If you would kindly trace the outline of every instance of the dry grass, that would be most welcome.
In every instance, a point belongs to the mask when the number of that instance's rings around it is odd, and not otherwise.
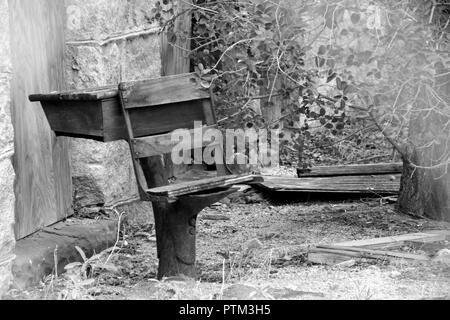
[[[15,292],[10,297],[17,299],[88,299],[176,300],[195,299],[202,300],[238,298],[247,299],[354,299],[359,300],[382,299],[427,299],[448,297],[450,290],[450,266],[442,264],[413,264],[406,261],[365,263],[357,263],[348,267],[333,267],[312,265],[307,262],[306,256],[309,246],[343,241],[395,235],[430,229],[450,229],[450,224],[415,219],[394,213],[393,206],[382,204],[377,200],[322,203],[284,203],[276,205],[266,202],[251,204],[236,203],[207,209],[205,214],[225,214],[230,216],[230,221],[212,221],[200,219],[198,243],[198,268],[201,272],[199,281],[187,281],[177,278],[155,281],[157,267],[156,246],[152,234],[145,236],[133,236],[140,231],[135,229],[134,234],[123,234],[116,247],[86,260],[84,264],[72,266],[67,272],[56,279],[54,274],[45,280],[40,287],[24,292]]]

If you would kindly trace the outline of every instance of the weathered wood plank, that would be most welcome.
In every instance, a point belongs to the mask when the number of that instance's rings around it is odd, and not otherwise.
[[[261,187],[271,192],[288,192],[311,193],[338,193],[361,194],[393,195],[398,194],[400,186],[400,175],[379,175],[377,176],[350,176],[319,178],[304,178],[300,179],[291,177],[264,176],[264,182],[257,184]]]
[[[98,139],[102,139],[103,133],[103,119],[101,102],[97,101],[77,102],[79,101],[48,101],[44,102],[41,102],[45,113],[52,130],[60,136],[67,134],[91,137],[97,137]]]
[[[450,231],[435,231],[435,233],[431,233],[425,232],[408,234],[396,236],[361,240],[343,242],[335,244],[336,246],[345,247],[349,247],[368,248],[372,249],[385,248],[393,248],[402,246],[406,243],[412,241],[443,241],[447,239],[450,235]]]
[[[159,135],[147,137],[137,138],[132,141],[137,158],[145,158],[165,154],[171,153],[174,147],[178,145],[181,142],[177,140],[173,140],[173,133],[168,133],[170,134]],[[201,135],[195,134],[195,129],[189,130],[191,141],[191,150],[193,146],[207,146],[212,143],[203,140],[203,134]],[[203,127],[203,132],[208,130],[217,128],[217,126]]]
[[[209,99],[210,95],[209,90],[202,87],[200,78],[195,74],[184,74],[180,75],[170,76],[160,78],[124,83],[119,84],[120,90],[123,91],[124,105],[126,109],[131,109],[168,104],[171,104],[196,100]]]
[[[62,136],[58,138],[53,134],[53,148],[52,152],[53,164],[53,177],[55,188],[57,215],[58,222],[68,218],[73,214],[73,193],[72,168],[70,160],[69,162],[70,146],[71,140]],[[51,225],[52,223],[45,224]]]
[[[206,100],[203,100],[202,104],[203,108],[203,112],[205,119],[207,125],[213,125],[217,123],[217,121],[214,108],[210,98]]]
[[[359,255],[349,252],[324,252],[319,250],[317,251],[310,251],[308,254],[308,261],[311,263],[323,265],[328,265],[332,266],[351,260],[358,260],[362,259],[357,256]]]
[[[59,136],[80,137],[106,142],[127,139],[126,127],[118,96],[110,98],[98,100],[42,100],[41,103],[52,130]],[[186,128],[190,129],[194,127],[194,121],[199,121],[203,123],[212,123],[212,107],[208,100],[195,101],[144,108],[134,109],[129,112],[135,137],[140,137],[166,133],[181,128]]]
[[[364,249],[360,248],[325,246],[321,246],[310,250],[308,254],[308,261],[319,264],[334,265],[350,260],[358,260],[377,259],[381,260],[392,259],[401,259],[419,261],[428,261],[432,260],[428,257],[429,256],[397,252]]]
[[[207,121],[204,113],[203,100],[193,101],[149,107],[147,108],[129,109],[129,112],[135,138],[136,137],[141,137],[150,135],[167,133],[177,129],[183,128],[190,129],[194,128],[194,121],[201,121],[204,125]]]
[[[169,76],[179,74],[190,73],[190,61],[189,52],[191,48],[192,13],[192,12],[187,9],[191,9],[192,0],[176,0],[176,12],[175,14],[176,18],[173,31],[164,30],[161,34],[161,49],[162,71],[162,76]],[[171,43],[169,40],[169,35],[171,39],[173,39],[172,34],[176,35],[175,43]]]
[[[373,175],[398,174],[402,173],[403,167],[403,163],[385,163],[383,164],[374,164],[354,165],[332,166],[313,167],[313,168],[304,170],[300,169],[297,170],[298,174],[298,177],[302,178],[313,177],[320,177],[343,176],[350,176]]]
[[[425,255],[413,254],[409,253],[380,250],[371,249],[363,248],[349,247],[333,245],[331,246],[319,246],[315,249],[322,250],[328,250],[335,251],[335,250],[339,251],[346,252],[346,251],[355,253],[361,256],[361,258],[378,258],[376,259],[385,258],[398,258],[405,259],[423,261],[427,261],[431,259]]]
[[[226,215],[218,214],[203,214],[198,217],[202,220],[217,221],[227,221],[231,220],[231,217]]]
[[[11,52],[13,68],[11,91],[13,122],[15,131],[15,147],[14,165],[16,172],[16,186],[15,231],[17,240],[23,238],[46,226],[56,223],[71,214],[72,192],[71,175],[67,141],[56,139],[50,129],[44,113],[39,104],[33,103],[27,99],[29,94],[41,91],[64,90],[64,56],[65,44],[64,40],[65,12],[64,2],[57,0],[9,0],[11,43]]]
[[[29,97],[30,101],[34,102],[45,101],[59,101],[63,100],[70,101],[95,101],[113,98],[117,98],[118,94],[118,90],[117,86],[106,86],[104,87],[91,88],[80,90],[66,91],[60,92],[56,92],[45,94],[31,94]]]
[[[110,142],[120,140],[127,140],[128,136],[127,129],[125,124],[123,112],[120,105],[120,100],[117,96],[110,98],[101,100],[102,115],[103,121],[103,131],[102,142]]]
[[[390,259],[394,258],[421,261],[431,261],[430,257],[426,255],[415,254],[391,251],[386,251],[386,249],[391,249],[400,247],[406,245],[411,245],[421,249],[424,245],[449,239],[450,237],[450,230],[433,230],[420,233],[415,233],[396,236],[362,240],[343,242],[336,244],[318,246],[310,250],[308,257],[309,262],[331,265],[335,265],[349,260],[380,259]]]
[[[191,9],[191,0],[177,0],[176,7],[178,16],[175,22],[173,33],[177,35],[175,42],[175,44],[169,43],[169,37],[173,41],[172,33],[165,29],[161,34],[161,60],[162,64],[161,75],[166,76],[189,73],[191,64],[190,58],[188,54],[191,48],[192,13],[186,9]],[[168,156],[165,160],[166,164],[165,169],[169,177],[173,177],[177,175],[177,172],[188,170],[186,165],[174,165]],[[212,125],[212,123],[207,122],[206,125]],[[186,35],[181,37],[180,34]]]
[[[148,190],[147,191],[148,194],[153,197],[174,198],[185,195],[192,194],[215,189],[220,188],[224,188],[239,184],[252,183],[259,181],[261,178],[253,175],[243,176],[234,175],[234,176],[217,177],[195,181],[185,182]]]

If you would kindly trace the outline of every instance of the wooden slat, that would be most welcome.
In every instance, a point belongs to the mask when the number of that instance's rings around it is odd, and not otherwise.
[[[17,240],[23,238],[46,226],[56,223],[71,214],[72,190],[68,141],[56,139],[50,129],[44,113],[39,103],[33,103],[28,100],[29,94],[45,91],[64,90],[64,63],[65,43],[64,39],[65,15],[64,2],[59,0],[9,0],[9,7],[11,43],[11,53],[13,69],[11,86],[12,114],[15,136],[15,147],[14,166],[16,174],[15,192],[17,196],[15,210],[15,231]]]
[[[338,193],[361,194],[368,194],[391,195],[398,194],[400,186],[400,175],[396,175],[394,180],[392,180],[393,175],[381,175],[377,176],[350,176],[319,178],[301,178],[264,176],[264,181],[258,185],[267,190],[273,192],[288,192],[311,193]]]
[[[176,9],[174,25],[173,30],[165,29],[161,34],[161,61],[162,65],[161,76],[167,76],[189,73],[191,64],[190,57],[187,53],[191,51],[192,12],[190,8],[192,0],[177,0],[174,4]],[[168,177],[173,177],[177,175],[176,171],[182,171],[186,170],[187,165],[174,165],[169,157],[166,156],[165,161],[165,169]],[[176,40],[170,35],[177,34]],[[169,43],[169,37],[171,41],[175,41],[175,43]],[[212,125],[212,123],[206,122],[206,125]]]
[[[174,198],[185,195],[202,192],[218,188],[228,187],[239,184],[251,183],[256,182],[262,178],[252,175],[242,176],[234,175],[232,176],[218,177],[180,183],[153,189],[148,190],[147,193],[152,197]]]
[[[172,139],[172,133],[166,134],[153,136],[133,139],[132,141],[137,158],[144,158],[158,155],[171,153],[174,147],[180,143],[178,140],[174,141]],[[195,134],[195,129],[189,130],[191,138],[191,146],[207,146],[211,144],[210,142],[203,141],[203,134],[201,135]],[[218,127],[216,126],[203,127],[203,133],[209,129],[215,129]]]
[[[51,101],[59,101],[63,100],[70,101],[96,101],[100,100],[113,98],[117,98],[118,94],[118,90],[117,86],[106,86],[104,87],[91,88],[87,89],[70,91],[49,93],[47,94],[33,94],[29,96],[30,101],[34,102]]]
[[[308,261],[312,263],[324,265],[328,265],[332,266],[351,260],[361,259],[357,254],[350,252],[340,252],[336,250],[332,252],[323,250],[316,250],[308,252]]]
[[[412,260],[427,261],[431,259],[428,256],[401,252],[388,251],[382,250],[378,250],[362,248],[350,247],[338,246],[334,245],[332,246],[318,246],[315,250],[323,250],[325,251],[330,250],[331,252],[336,251],[345,252],[349,252],[354,253],[358,255],[362,258],[374,258],[378,259],[383,258],[395,258],[408,259]]]
[[[206,99],[202,101],[202,103],[203,111],[207,126],[208,125],[213,125],[217,123],[215,112],[211,99]]]
[[[304,170],[298,169],[298,176],[302,178],[305,177],[320,177],[343,176],[350,176],[373,175],[398,174],[402,173],[403,167],[403,163],[385,163],[383,164],[376,164],[354,165],[332,166],[314,167],[310,169]]]
[[[351,260],[372,259],[380,259],[384,260],[389,259],[402,259],[418,261],[430,261],[429,256],[413,254],[406,253],[366,249],[358,248],[345,247],[325,246],[321,246],[310,250],[308,254],[308,261],[315,263],[329,265],[336,265],[336,264]]]
[[[53,164],[54,182],[56,191],[55,195],[56,195],[57,220],[60,221],[69,218],[73,213],[73,192],[72,169],[72,165],[69,160],[70,148],[70,139],[63,137],[56,138],[54,135],[53,140]],[[51,224],[50,222],[47,226]]]
[[[177,129],[183,128],[192,129],[195,121],[201,121],[204,125],[207,122],[205,117],[202,100],[197,101],[191,101],[182,103],[170,104],[158,106],[153,106],[148,108],[128,109],[135,137],[141,137],[159,134],[167,133]]]
[[[104,99],[100,101],[102,110],[103,122],[103,142],[110,142],[120,140],[128,140],[128,134],[127,129],[125,124],[124,115],[122,109],[120,105],[120,101],[119,97],[113,97],[115,98]]]
[[[41,103],[52,130],[59,136],[65,136],[85,138],[106,142],[127,139],[127,131],[123,115],[118,97],[98,100],[48,100]],[[179,128],[193,128],[195,121],[210,124],[214,123],[212,116],[213,111],[208,99],[181,103],[129,110],[132,127],[135,137],[142,137],[170,132]],[[36,108],[41,108],[40,104],[36,104]]]
[[[121,109],[123,113],[127,132],[127,138],[130,148],[132,155],[133,166],[138,185],[138,188],[141,199],[145,199],[145,191],[148,187],[147,180],[143,171],[143,169],[139,162],[139,160],[137,159],[133,141],[134,135],[132,128],[129,112],[125,107],[123,97],[122,98],[123,91],[119,91],[119,97]]]
[[[190,72],[190,58],[188,53],[191,49],[192,12],[190,11],[192,3],[192,0],[177,0],[173,2],[176,9],[174,25],[173,30],[169,30],[165,29],[161,34],[161,39],[162,75],[165,76],[188,73]],[[177,35],[174,43],[168,41],[173,41],[172,37],[173,33]]]
[[[421,233],[408,234],[396,236],[344,242],[329,246],[323,245],[311,249],[308,256],[309,261],[315,263],[331,265],[335,265],[353,259],[387,259],[396,258],[421,261],[431,261],[430,257],[423,255],[391,251],[386,251],[386,249],[391,249],[400,247],[404,245],[412,245],[420,248],[427,244],[450,239],[450,230],[434,230]]]
[[[431,231],[430,233],[426,232],[408,234],[396,236],[379,238],[362,240],[352,241],[343,242],[335,244],[336,246],[345,247],[372,248],[370,249],[387,248],[393,248],[403,246],[406,242],[415,241],[443,241],[450,237],[450,231]]]
[[[65,135],[63,134],[91,137],[96,137],[101,140],[103,136],[103,119],[101,102],[95,101],[84,102],[72,101],[45,101],[41,103],[52,130],[59,135]]]
[[[125,108],[130,109],[169,104],[206,99],[210,98],[209,90],[202,87],[201,84],[201,79],[195,74],[184,74],[147,80],[125,83],[121,83],[119,87],[123,94]]]

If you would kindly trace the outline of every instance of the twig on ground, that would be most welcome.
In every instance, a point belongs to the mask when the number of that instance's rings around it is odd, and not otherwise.
[[[220,295],[220,300],[223,300],[223,296],[225,288],[226,279],[225,272],[225,267],[226,261],[224,258],[223,262],[222,277],[222,285]]]
[[[120,240],[120,232],[122,216],[123,216],[124,212],[119,213],[116,208],[112,210],[117,214],[118,218],[118,223],[117,238],[115,244],[112,249],[106,261],[105,260],[105,264],[108,264],[109,261],[112,257],[117,247]]]
[[[58,277],[58,260],[57,255],[58,249],[58,245],[56,245],[54,252],[54,268],[55,278],[57,281]]]

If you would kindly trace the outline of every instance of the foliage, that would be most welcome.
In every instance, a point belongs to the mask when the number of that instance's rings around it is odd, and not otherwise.
[[[316,2],[316,7],[310,9],[314,14],[312,28],[320,31],[310,33],[309,38],[314,40],[312,51],[316,53],[312,57],[322,79],[316,89],[321,97],[345,106],[345,116],[354,119],[358,117],[367,121],[369,126],[375,126],[407,161],[412,161],[412,150],[422,149],[433,155],[434,160],[429,166],[448,163],[449,158],[448,149],[439,147],[448,140],[449,133],[449,70],[450,62],[448,53],[449,35],[449,5],[444,3],[437,4],[430,1],[359,1],[325,1]]]
[[[283,127],[286,137],[282,154],[288,157],[293,151],[299,154],[299,162],[308,167],[318,148],[317,137],[333,137],[331,144],[345,139],[349,128],[372,132],[374,127],[381,132],[403,157],[408,158],[408,146],[421,147],[442,144],[443,135],[447,134],[450,113],[448,109],[448,78],[450,61],[448,52],[449,32],[449,3],[418,0],[391,1],[385,0],[355,2],[346,0],[295,1],[291,0],[269,1],[220,1],[198,0],[181,13],[169,0],[157,5],[155,13],[170,34],[177,15],[189,12],[193,14],[192,49],[189,53],[196,71],[208,79],[219,97],[221,114],[227,117],[226,126],[269,128]],[[430,125],[414,126],[423,132],[416,132],[414,136],[428,136],[411,141],[409,127],[410,121],[429,119],[434,120],[440,115],[439,129],[433,132]],[[281,105],[281,115],[267,122],[266,110]],[[367,139],[351,131],[349,138]],[[174,44],[180,35],[172,33],[169,37]],[[440,161],[448,159],[445,154],[440,154]],[[361,129],[361,123],[366,123],[366,128]]]

